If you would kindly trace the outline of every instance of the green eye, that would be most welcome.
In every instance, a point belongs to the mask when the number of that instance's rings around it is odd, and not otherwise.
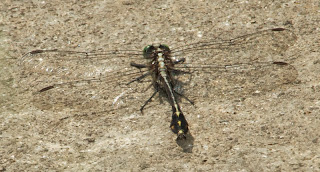
[[[144,53],[148,51],[150,49],[151,45],[146,45],[148,46],[144,47],[143,51]]]
[[[146,46],[143,50],[143,55],[145,58],[149,58],[150,54],[154,51],[155,47],[153,45],[150,45]]]
[[[162,44],[158,47],[165,50],[166,51],[170,51],[170,50],[169,46],[165,44]]]

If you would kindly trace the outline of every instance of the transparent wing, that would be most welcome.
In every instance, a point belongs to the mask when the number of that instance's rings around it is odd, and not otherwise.
[[[79,111],[91,110],[106,111],[113,109],[116,104],[119,104],[121,96],[126,93],[133,97],[139,97],[138,93],[143,90],[135,90],[137,84],[133,83],[129,86],[127,83],[143,74],[147,69],[138,70],[130,66],[130,62],[134,61],[142,64],[146,64],[140,52],[136,51],[107,51],[85,52],[50,50],[36,50],[26,54],[20,59],[21,73],[21,86],[32,93],[32,101],[39,109],[53,109],[58,110],[67,109],[75,109]],[[130,99],[129,95],[125,99]]]
[[[281,28],[276,28],[261,31],[237,37],[233,39],[225,40],[210,40],[187,45],[176,49],[172,51],[173,58],[185,58],[187,62],[174,66],[178,69],[184,71],[184,75],[177,75],[178,80],[183,83],[180,89],[187,96],[191,98],[196,96],[199,98],[204,98],[214,100],[217,98],[243,97],[272,90],[292,82],[297,78],[298,74],[295,68],[287,62],[290,62],[290,57],[285,56],[284,54],[288,47],[294,44],[297,38],[296,35],[289,30]]]
[[[298,75],[296,68],[289,64],[284,62],[277,62],[272,62],[241,63],[237,64],[220,66],[221,65],[201,64],[186,64],[177,66],[176,69],[184,71],[183,74],[176,75],[177,81],[182,83],[177,85],[181,87],[179,92],[191,99],[204,99],[199,101],[211,100],[213,101],[221,99],[230,99],[230,97],[241,98],[250,96],[263,94],[269,91],[280,88],[285,88],[286,85],[294,82]]]
[[[191,44],[177,48],[172,51],[174,57],[178,58],[181,57],[185,57],[188,61],[188,63],[198,63],[209,64],[222,65],[244,63],[251,63],[256,61],[260,62],[273,61],[283,61],[288,59],[279,59],[279,55],[281,55],[293,44],[294,44],[297,38],[295,34],[291,31],[283,28],[276,28],[274,29],[262,30],[262,31],[240,36],[232,39],[224,40],[220,39],[216,40],[210,40]]]

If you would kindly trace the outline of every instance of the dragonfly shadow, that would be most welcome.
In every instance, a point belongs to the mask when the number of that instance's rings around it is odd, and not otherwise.
[[[194,138],[189,131],[185,136],[184,138],[179,138],[179,136],[176,140],[176,142],[183,150],[183,152],[188,153],[192,153],[194,142]]]

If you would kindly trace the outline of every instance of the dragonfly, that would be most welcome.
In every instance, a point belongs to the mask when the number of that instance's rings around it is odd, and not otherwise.
[[[172,120],[169,128],[177,135],[179,139],[185,138],[185,134],[189,132],[188,123],[179,103],[185,100],[192,104],[196,101],[211,101],[232,96],[251,96],[259,92],[265,93],[294,82],[298,74],[294,66],[287,62],[291,59],[283,54],[293,44],[297,38],[293,32],[284,28],[273,28],[239,36],[231,39],[221,39],[207,40],[176,47],[171,49],[165,44],[147,46],[142,50],[124,50],[120,49],[89,51],[82,51],[55,49],[40,49],[31,51],[23,55],[20,60],[22,78],[20,83],[33,93],[31,102],[39,109],[57,111],[68,109],[76,112],[93,111],[99,111],[103,112],[128,108],[128,104],[139,102],[141,112],[148,106],[158,92],[160,100],[165,96],[172,108]],[[139,89],[138,85],[143,85],[145,89]]]

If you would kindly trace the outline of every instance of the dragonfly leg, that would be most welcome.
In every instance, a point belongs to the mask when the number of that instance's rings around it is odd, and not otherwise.
[[[149,97],[147,101],[145,101],[145,103],[141,106],[140,110],[142,114],[143,112],[143,110],[146,105],[150,102],[151,102],[152,98],[155,96],[158,91],[158,89],[156,89],[153,94]]]
[[[182,94],[174,90],[174,93],[187,100],[190,104],[194,105],[194,101],[190,100],[189,98]]]
[[[175,64],[184,63],[185,62],[185,58],[180,58],[182,59],[178,59],[172,62]]]
[[[126,84],[127,85],[128,85],[136,81],[138,81],[139,82],[147,76],[150,75],[151,72],[150,71],[134,79]]]
[[[170,72],[173,72],[179,75],[180,74],[193,74],[191,72],[187,71],[180,70],[176,69],[170,69]]]
[[[144,64],[139,64],[132,62],[131,61],[130,66],[138,68],[140,70],[143,68],[147,68],[148,66]]]

